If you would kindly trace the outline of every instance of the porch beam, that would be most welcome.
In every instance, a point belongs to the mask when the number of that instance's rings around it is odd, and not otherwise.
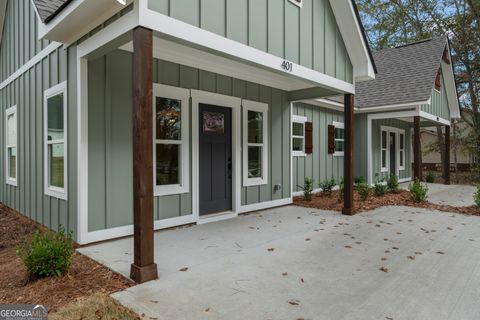
[[[337,95],[340,93],[337,93],[337,92],[320,87],[312,87],[314,88],[310,88],[290,91],[287,93],[287,97],[288,101],[295,101],[313,99],[317,99],[322,97],[329,96]]]
[[[414,161],[414,179],[417,179],[422,180],[422,173],[421,148],[420,133],[421,135],[420,128],[420,117],[415,115],[414,120],[414,139],[413,143]]]
[[[344,99],[344,118],[345,140],[344,165],[344,206],[341,212],[345,215],[350,215],[354,214],[353,192],[354,188],[354,94],[345,94]]]
[[[134,262],[131,266],[131,278],[138,284],[158,278],[157,266],[154,261],[154,233],[153,204],[153,101],[152,93],[153,87],[153,31],[142,27],[138,27],[133,30],[133,44],[134,48],[133,57],[133,159],[134,164],[133,177],[134,223]]]
[[[445,164],[444,171],[444,176],[445,184],[448,185],[450,184],[450,126],[445,126],[445,153],[444,166]]]

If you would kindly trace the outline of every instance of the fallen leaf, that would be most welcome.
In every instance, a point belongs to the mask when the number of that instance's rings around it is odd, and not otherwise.
[[[353,247],[347,245],[346,247],[345,245],[345,248],[350,249]]]
[[[388,251],[390,250],[385,250],[385,254],[386,252],[387,254],[392,252]]]
[[[399,248],[397,247],[392,247],[393,250],[399,250]]]
[[[469,241],[474,242],[476,240],[472,239],[469,239]]]
[[[288,303],[292,305],[297,306],[300,304],[300,301],[298,300],[293,299],[295,300],[289,300]]]
[[[379,270],[386,273],[388,272],[388,269],[384,267],[381,267]]]
[[[154,300],[150,300],[150,302],[154,303],[158,303],[158,301]]]
[[[282,276],[287,276],[288,274],[289,273],[286,272],[282,273]]]
[[[407,256],[407,258],[411,260],[415,260],[416,257],[414,256]]]
[[[310,238],[306,238],[305,241],[310,241],[311,239]]]
[[[305,282],[303,278],[300,279],[300,280],[303,284]]]
[[[357,246],[358,245],[362,244],[362,242],[356,242]]]
[[[181,269],[178,271],[184,272],[188,271],[188,267],[185,267]]]
[[[272,252],[276,249],[272,248],[266,249],[270,252]]]
[[[453,230],[453,228],[449,227],[446,228],[449,230]]]
[[[204,312],[209,312],[210,310],[210,308],[208,308],[204,310],[206,311]]]
[[[435,253],[440,254],[442,255],[446,253],[445,252],[439,251]]]
[[[422,255],[424,253],[420,252],[415,252],[415,255]]]
[[[388,259],[386,257],[382,257],[381,260],[382,261],[386,261]]]

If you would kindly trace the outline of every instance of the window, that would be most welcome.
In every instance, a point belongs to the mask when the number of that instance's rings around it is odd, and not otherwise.
[[[335,128],[335,151],[333,155],[336,156],[344,156],[345,146],[345,136],[344,123],[337,122],[333,122],[333,124]]]
[[[154,110],[154,183],[156,196],[176,194],[189,192],[189,124],[188,119],[189,111],[189,90],[157,84],[154,84],[153,106]]]
[[[267,135],[268,121],[268,105],[261,103],[251,101],[243,100],[243,186],[262,185],[267,184],[268,174],[268,139]]]
[[[67,182],[67,161],[66,157],[67,143],[67,130],[66,126],[67,122],[67,100],[66,83],[64,82],[45,91],[44,96],[44,153],[45,157],[44,162],[45,167],[44,170],[45,194],[62,199],[66,200],[67,194],[66,190]]]
[[[404,170],[405,168],[405,134],[403,133],[399,133],[399,170]]]
[[[388,172],[388,131],[382,129],[381,134],[381,171],[384,172]]]
[[[306,156],[305,149],[305,123],[307,122],[307,118],[302,116],[292,115],[292,152],[293,156]]]
[[[17,161],[18,157],[17,154],[18,150],[17,145],[17,109],[15,105],[5,111],[6,131],[6,156],[5,160],[6,168],[6,183],[17,187]]]

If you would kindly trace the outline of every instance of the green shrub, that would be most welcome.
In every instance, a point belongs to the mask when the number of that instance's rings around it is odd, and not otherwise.
[[[360,196],[362,201],[366,201],[370,193],[370,189],[368,184],[365,182],[361,182],[356,186],[357,192],[358,192]]]
[[[398,178],[395,174],[391,174],[387,182],[387,187],[389,192],[394,193],[398,193],[399,191],[399,185]]]
[[[310,178],[305,178],[304,182],[304,186],[299,186],[299,188],[303,190],[304,195],[304,199],[307,201],[311,201],[312,200],[313,188],[313,180]]]
[[[339,200],[343,200],[344,196],[345,183],[344,182],[344,178],[343,176],[340,180],[339,185]]]
[[[434,183],[436,178],[434,172],[430,171],[428,171],[425,178],[427,183]]]
[[[380,180],[377,174],[375,181],[374,188],[374,194],[377,196],[384,196],[387,192],[387,188],[388,188],[383,179]]]
[[[409,186],[410,193],[412,200],[418,203],[425,202],[427,199],[428,188],[426,184],[422,184],[420,180],[416,179],[415,180],[412,185],[411,183]]]
[[[474,201],[476,205],[480,207],[480,185],[477,185],[477,189],[474,195]]]
[[[336,186],[336,182],[335,178],[332,177],[329,181],[328,179],[324,181],[319,183],[319,188],[321,188],[323,193],[326,195],[330,196],[332,193],[333,188]]]
[[[70,267],[72,262],[74,250],[72,236],[72,232],[66,234],[65,230],[62,226],[58,233],[48,231],[44,233],[36,232],[34,233],[30,242],[25,242],[17,247],[17,254],[23,261],[28,272],[31,277],[42,278],[53,276],[60,276],[66,273]]]
[[[354,181],[355,185],[360,185],[358,184],[366,183],[366,179],[362,176],[358,176],[354,178]]]

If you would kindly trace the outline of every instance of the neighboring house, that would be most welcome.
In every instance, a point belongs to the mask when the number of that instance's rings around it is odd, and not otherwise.
[[[1,146],[5,153],[0,162],[3,169],[0,178],[0,201],[53,230],[61,225],[74,232],[76,241],[83,244],[134,234],[135,251],[132,278],[141,283],[157,276],[153,255],[153,230],[192,223],[202,223],[233,217],[241,213],[292,203],[292,193],[302,181],[295,177],[311,170],[318,178],[345,175],[345,213],[352,213],[353,191],[353,95],[358,82],[373,79],[376,71],[354,1],[347,0],[143,0],[127,1],[105,0],[0,0],[0,66]],[[307,102],[338,94],[345,95],[346,107],[334,108],[312,105]],[[329,154],[327,136],[334,124],[339,130],[335,154]]]
[[[421,178],[422,166],[421,157],[416,158],[414,154],[421,155],[420,128],[440,125],[450,132],[451,120],[460,118],[460,112],[453,72],[448,38],[445,36],[387,49],[372,53],[378,72],[375,80],[356,84],[355,104],[355,176],[364,176],[371,185],[377,180],[387,179],[390,174],[395,174],[401,182],[409,181],[416,177]],[[318,105],[324,105],[341,110],[343,106],[338,97],[316,100]],[[332,130],[329,141],[334,141],[340,136],[338,130]],[[338,144],[334,143],[331,152],[335,155],[338,151]]]

